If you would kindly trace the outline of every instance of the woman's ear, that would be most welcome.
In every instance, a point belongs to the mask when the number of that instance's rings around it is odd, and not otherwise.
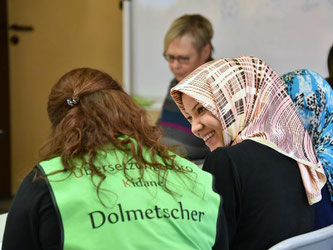
[[[201,57],[205,59],[206,60],[210,57],[212,48],[211,49],[211,45],[209,43],[207,44],[203,47],[203,48],[201,52]]]

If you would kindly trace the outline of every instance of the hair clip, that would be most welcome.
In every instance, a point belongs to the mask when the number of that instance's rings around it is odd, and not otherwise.
[[[74,106],[79,103],[79,98],[77,97],[71,97],[73,98],[69,98],[65,101],[67,101],[67,105],[72,106]]]

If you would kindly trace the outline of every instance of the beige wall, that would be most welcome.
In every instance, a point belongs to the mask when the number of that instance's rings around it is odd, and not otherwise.
[[[38,0],[33,1],[19,0],[8,0],[9,23],[32,24],[36,30],[31,33],[20,34],[20,44],[16,46],[10,45],[10,98],[11,129],[12,193],[14,194],[25,175],[34,167],[38,160],[38,151],[50,131],[50,125],[47,117],[46,108],[47,98],[52,85],[58,80],[61,75],[74,68],[81,67],[91,67],[105,71],[121,82],[122,78],[122,13],[119,7],[119,0],[73,0],[69,1],[65,0],[50,1]]]
[[[160,110],[150,110],[149,109],[148,114],[150,118],[151,123],[152,121],[152,124],[155,124],[158,119],[160,114]]]

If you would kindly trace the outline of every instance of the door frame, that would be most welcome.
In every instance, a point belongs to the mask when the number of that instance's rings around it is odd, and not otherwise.
[[[0,198],[9,198],[11,195],[11,174],[10,151],[10,102],[9,71],[9,56],[8,31],[7,8],[7,0],[0,0],[0,77],[1,81],[0,112],[1,116],[0,123],[0,128],[3,132],[0,136],[0,158],[1,164],[0,173]]]

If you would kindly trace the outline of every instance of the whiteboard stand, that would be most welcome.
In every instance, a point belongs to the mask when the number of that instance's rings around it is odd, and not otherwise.
[[[132,73],[132,45],[131,43],[132,39],[131,35],[132,31],[131,16],[131,9],[130,0],[123,0],[122,5],[123,3],[123,87],[126,92],[130,95],[134,94],[133,93]]]

